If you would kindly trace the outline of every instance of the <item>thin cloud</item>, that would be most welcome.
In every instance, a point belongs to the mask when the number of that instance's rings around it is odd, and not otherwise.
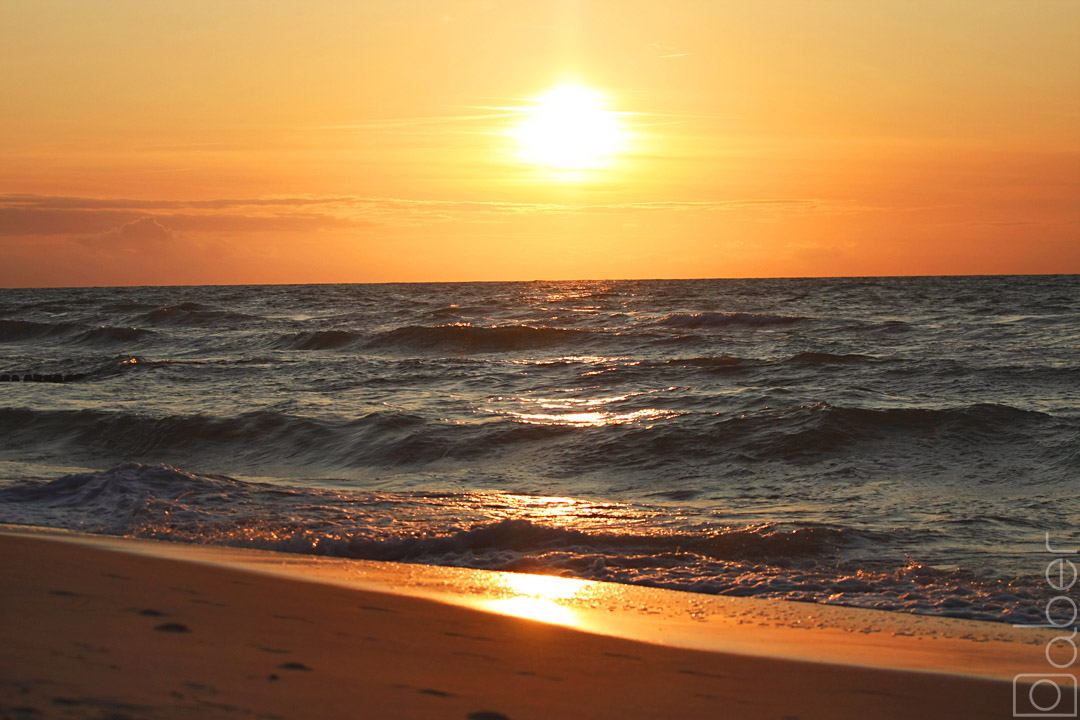
[[[76,237],[121,237],[120,232],[150,231],[157,227],[184,233],[252,233],[334,231],[362,231],[381,226],[453,222],[480,222],[526,216],[563,215],[597,215],[627,213],[680,213],[749,212],[777,215],[850,212],[859,209],[852,204],[840,205],[813,198],[760,198],[584,204],[537,203],[403,198],[336,195],[317,196],[311,195],[200,200],[142,200],[26,195],[0,196],[0,236],[66,235]]]
[[[461,125],[507,119],[517,116],[521,112],[508,108],[493,108],[494,112],[468,114],[390,118],[350,123],[310,126],[304,129],[308,131],[362,132],[373,131],[409,134],[436,132],[443,134],[454,129],[454,125]],[[461,128],[458,132],[474,132]]]
[[[304,195],[239,199],[185,200],[140,200],[117,198],[90,198],[59,196],[45,196],[25,194],[0,195],[0,211],[4,208],[90,210],[110,209],[130,210],[179,209],[223,209],[241,207],[306,206],[331,204],[341,201],[352,201],[352,196],[308,196]]]
[[[689,56],[691,53],[682,51],[676,47],[664,45],[657,43],[651,43],[648,48],[656,58],[676,58]]]
[[[191,232],[228,232],[233,233],[256,232],[291,232],[350,229],[368,229],[381,224],[377,222],[318,213],[292,213],[294,214],[266,216],[208,214],[204,215],[184,214],[163,215],[160,219],[175,229]]]
[[[30,207],[4,207],[0,204],[0,236],[83,234],[100,233],[132,221],[139,217],[136,213],[112,210],[66,209]]]
[[[164,226],[155,217],[142,217],[98,235],[84,238],[79,238],[79,242],[91,246],[138,250],[148,247],[170,245],[177,239],[172,230]]]

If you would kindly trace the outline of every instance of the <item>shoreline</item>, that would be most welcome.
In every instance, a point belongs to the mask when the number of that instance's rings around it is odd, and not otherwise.
[[[263,717],[357,717],[355,702],[371,710],[360,716],[485,718],[562,717],[714,717],[725,708],[743,717],[1010,717],[1013,674],[1047,672],[1043,650],[1049,631],[982,622],[770,600],[725,597],[502,572],[325,558],[1,526],[0,563],[7,587],[0,595],[0,617],[17,618],[0,629],[0,709],[5,717],[35,717],[28,707],[52,717],[174,717],[235,716],[239,709]]]

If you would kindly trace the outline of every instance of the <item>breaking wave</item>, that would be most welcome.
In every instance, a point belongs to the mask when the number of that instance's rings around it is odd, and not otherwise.
[[[726,328],[736,326],[762,327],[790,325],[808,320],[806,317],[764,313],[730,312],[705,312],[701,313],[671,313],[658,320],[657,324],[663,326],[684,329]]]
[[[157,326],[208,327],[220,325],[230,326],[239,322],[249,322],[260,319],[254,316],[232,311],[216,309],[199,303],[188,302],[173,306],[161,307],[141,314],[136,318],[136,322]]]
[[[336,349],[350,346],[358,342],[363,336],[359,333],[343,330],[317,331],[303,332],[283,337],[273,344],[280,349],[307,350],[315,350]]]
[[[431,326],[407,326],[379,334],[366,343],[366,349],[379,351],[474,352],[503,352],[543,348],[563,344],[577,343],[588,339],[592,333],[586,330],[516,325],[485,327],[460,324]]]
[[[616,522],[585,530],[550,524],[537,517],[498,517],[504,507],[497,495],[350,492],[246,482],[223,475],[201,475],[169,467],[129,463],[99,472],[73,474],[45,482],[26,481],[0,488],[0,522],[47,525],[91,532],[372,560],[425,563],[550,574],[717,594],[820,602],[1022,623],[1037,622],[1046,603],[1037,585],[976,581],[969,573],[936,569],[904,561],[872,569],[849,569],[843,553],[872,541],[865,532],[829,525],[764,523],[739,527],[711,526],[690,534],[651,529],[641,523],[651,509],[621,506]],[[410,521],[387,525],[383,513],[391,507]],[[458,515],[447,517],[445,507],[458,507]]]

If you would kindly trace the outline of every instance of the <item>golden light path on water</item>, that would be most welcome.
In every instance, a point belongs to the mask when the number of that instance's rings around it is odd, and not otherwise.
[[[596,427],[649,422],[684,415],[679,411],[655,408],[642,408],[619,411],[602,409],[608,406],[631,401],[639,397],[678,390],[672,386],[651,390],[596,398],[564,397],[543,396],[537,397],[511,397],[499,396],[488,399],[495,403],[516,402],[525,407],[519,410],[487,409],[489,413],[503,415],[516,422],[538,425],[557,425],[581,427]],[[593,366],[597,369],[582,373],[581,378],[604,373],[620,359],[600,356],[568,356],[552,362],[578,362]]]
[[[509,413],[510,417],[519,422],[532,424],[569,425],[581,427],[598,427],[608,425],[626,424],[640,421],[651,420],[672,416],[678,414],[671,411],[652,409],[643,409],[624,413],[617,413],[598,411],[559,413]]]

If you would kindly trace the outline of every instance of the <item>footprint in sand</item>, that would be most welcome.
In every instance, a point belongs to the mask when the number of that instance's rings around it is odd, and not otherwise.
[[[157,626],[153,629],[163,632],[176,633],[189,633],[192,631],[187,626],[179,623],[167,623]]]
[[[301,671],[312,671],[312,668],[302,663],[296,662],[285,662],[277,667],[281,669]]]
[[[432,695],[439,697],[454,697],[453,693],[448,692],[436,689],[426,688],[421,688],[418,692],[422,694]]]
[[[146,608],[136,611],[139,615],[151,617],[165,617],[168,615],[166,613],[150,608]]]
[[[268,653],[273,654],[288,654],[293,651],[286,649],[269,647],[256,644],[249,644],[249,647]]]

